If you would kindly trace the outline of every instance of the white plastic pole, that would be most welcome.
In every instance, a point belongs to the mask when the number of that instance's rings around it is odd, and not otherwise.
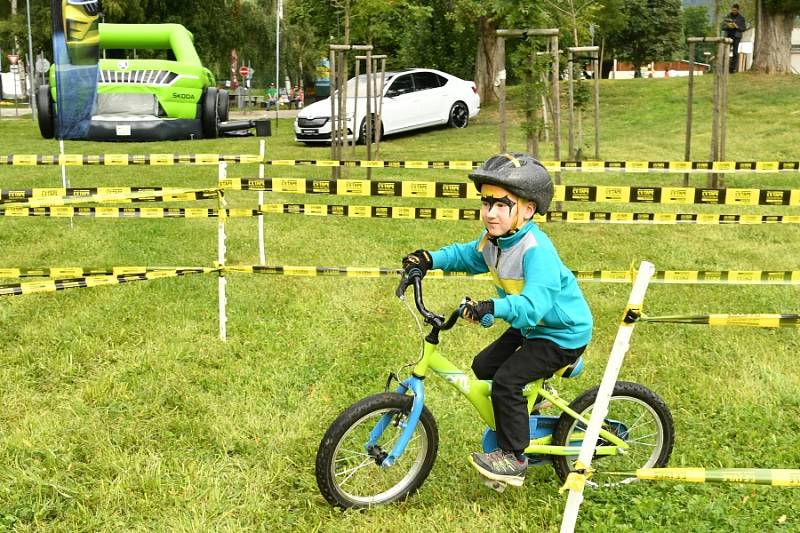
[[[70,186],[67,178],[66,167],[62,159],[60,166],[62,179],[62,188],[66,189]],[[64,143],[63,139],[59,140],[60,153],[62,156],[65,152]],[[74,218],[70,216],[70,224],[71,230],[74,226]]]
[[[266,264],[265,255],[265,250],[264,235],[265,231],[264,226],[264,218],[262,213],[257,216],[258,222],[259,261],[262,266]],[[265,175],[265,166],[264,162],[265,152],[265,140],[261,138],[260,142],[259,153],[261,161],[262,161],[259,166],[259,179],[264,179]],[[260,210],[264,202],[264,192],[262,189],[258,194],[258,205]]]
[[[29,47],[28,76],[28,83],[29,101],[32,114],[32,118],[35,122],[37,118],[35,104],[35,100],[36,90],[34,86],[35,82],[34,64],[34,60],[32,44],[31,17],[31,13],[30,0],[26,0],[27,16],[28,43]]]
[[[651,262],[643,261],[640,265],[628,302],[623,321],[620,325],[600,386],[578,458],[578,462],[583,470],[589,470],[594,453],[602,422],[608,412],[608,407],[625,355],[629,348],[635,321],[626,322],[625,318],[630,310],[640,310],[648,284],[655,272],[655,267]],[[570,489],[561,525],[561,533],[570,533],[574,531],[580,506],[583,500],[583,494],[586,478],[575,472],[570,474],[565,485]]]
[[[66,166],[62,161],[61,167],[62,185],[65,189],[69,187],[69,184],[67,179]],[[60,153],[61,155],[65,154],[65,150],[63,138],[59,140]]]
[[[219,191],[218,214],[218,264],[221,269],[225,264],[226,246],[225,219],[225,210],[223,191]],[[218,280],[219,327],[219,332],[220,340],[225,341],[227,332],[226,327],[227,322],[226,309],[226,279],[223,272],[220,272]],[[219,181],[227,178],[227,162],[219,162]]]
[[[283,15],[283,4],[282,0],[277,0],[276,13],[276,48],[275,83],[276,90],[277,90],[275,106],[275,131],[277,131],[279,114],[280,100],[280,80],[279,76],[280,52],[280,22]]]

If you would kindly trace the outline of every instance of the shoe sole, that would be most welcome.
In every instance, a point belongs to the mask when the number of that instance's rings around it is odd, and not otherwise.
[[[485,469],[475,462],[471,456],[467,460],[478,472],[482,476],[491,480],[504,483],[516,487],[522,487],[524,481],[524,477],[514,476],[507,476],[494,473]]]

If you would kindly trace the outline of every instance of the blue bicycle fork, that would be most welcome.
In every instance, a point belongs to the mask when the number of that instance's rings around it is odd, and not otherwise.
[[[394,465],[397,459],[405,450],[412,437],[420,418],[424,404],[424,387],[421,379],[412,376],[400,384],[396,390],[397,393],[404,394],[410,389],[412,391],[413,399],[411,411],[406,420],[402,433],[389,454],[380,463],[382,467],[390,467]],[[380,419],[370,434],[369,441],[365,444],[365,448],[368,452],[375,445],[380,437],[396,415],[396,413],[386,413]]]

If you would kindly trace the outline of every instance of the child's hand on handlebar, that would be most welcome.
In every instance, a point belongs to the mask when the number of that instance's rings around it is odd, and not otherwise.
[[[430,253],[426,250],[418,250],[405,256],[402,261],[403,270],[406,276],[409,277],[415,274],[420,277],[424,277],[428,270],[432,269],[432,259]]]
[[[468,299],[467,300],[461,309],[461,317],[473,323],[478,323],[484,327],[490,327],[495,322],[494,311],[494,304],[492,300],[476,301]]]

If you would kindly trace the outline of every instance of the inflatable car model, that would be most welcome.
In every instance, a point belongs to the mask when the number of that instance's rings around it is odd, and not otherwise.
[[[228,120],[228,92],[217,89],[214,75],[203,66],[194,47],[192,34],[180,24],[97,24],[97,1],[65,0],[62,6],[64,28],[71,64],[80,64],[86,56],[83,52],[98,44],[101,50],[166,50],[168,59],[99,59],[97,94],[86,139],[106,141],[148,141],[218,137],[221,123]],[[39,87],[37,97],[39,128],[44,138],[55,136],[59,99],[70,97],[70,87],[57,87],[55,65],[49,71],[49,83]]]

